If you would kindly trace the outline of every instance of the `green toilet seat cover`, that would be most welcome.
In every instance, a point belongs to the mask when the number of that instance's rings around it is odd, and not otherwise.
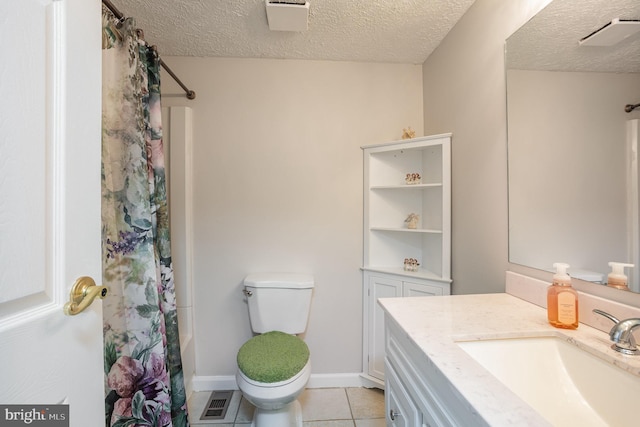
[[[240,349],[237,355],[238,366],[242,373],[252,380],[265,383],[273,383],[283,381],[293,377],[301,371],[309,360],[309,350],[305,342],[296,336],[278,331],[271,331],[254,337],[245,343]]]

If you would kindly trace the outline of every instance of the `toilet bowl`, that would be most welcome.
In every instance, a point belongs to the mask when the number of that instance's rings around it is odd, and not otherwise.
[[[311,370],[310,362],[308,362],[303,369],[294,378],[276,383],[265,383],[252,380],[238,370],[236,376],[237,382],[246,399],[256,407],[272,410],[281,408],[296,400],[299,395],[304,389],[309,379]]]
[[[309,348],[297,335],[303,333],[306,328],[313,285],[313,277],[306,275],[283,273],[277,274],[265,273],[246,276],[244,283],[252,329],[257,335],[246,342],[238,351],[236,381],[243,395],[256,408],[251,427],[302,427],[302,410],[297,398],[303,391],[309,379],[311,371]]]
[[[302,426],[302,412],[301,407],[297,399],[304,389],[309,379],[311,371],[310,361],[304,367],[296,376],[287,380],[275,383],[264,383],[252,380],[238,369],[236,376],[236,381],[245,398],[254,405],[255,409],[251,427],[289,427]]]

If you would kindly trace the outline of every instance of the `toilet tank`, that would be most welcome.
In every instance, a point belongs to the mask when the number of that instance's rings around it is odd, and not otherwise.
[[[255,333],[263,333],[275,330],[291,334],[302,334],[306,329],[310,308],[311,298],[314,285],[313,276],[304,274],[286,273],[255,273],[247,276],[244,280],[245,293],[247,297],[251,327]]]

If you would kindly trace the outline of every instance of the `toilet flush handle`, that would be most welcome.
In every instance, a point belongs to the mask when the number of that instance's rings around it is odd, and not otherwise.
[[[253,294],[253,292],[249,290],[245,289],[243,289],[243,292],[247,297],[251,297]]]

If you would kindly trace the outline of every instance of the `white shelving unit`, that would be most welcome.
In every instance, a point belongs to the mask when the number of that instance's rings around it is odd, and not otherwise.
[[[364,152],[364,225],[363,284],[364,322],[363,357],[364,377],[376,386],[384,387],[384,323],[383,312],[377,304],[377,298],[388,297],[450,295],[451,277],[450,271],[451,237],[451,134],[442,134],[362,147]],[[411,212],[420,216],[416,229],[409,229],[405,221]],[[418,271],[405,271],[404,259],[416,259],[420,265]],[[407,184],[405,180],[406,174],[420,173],[421,179],[419,183]]]

